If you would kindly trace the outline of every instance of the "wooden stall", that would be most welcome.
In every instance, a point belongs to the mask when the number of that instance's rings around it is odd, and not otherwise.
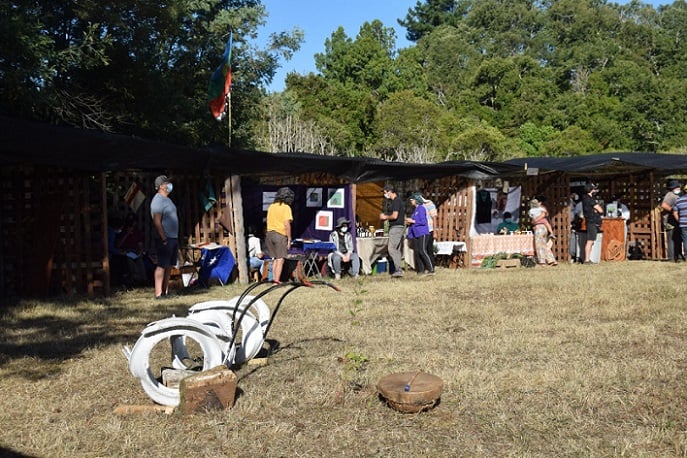
[[[99,291],[109,292],[106,227],[104,221],[104,200],[105,174],[77,174],[58,169],[21,166],[0,168],[0,204],[2,209],[0,219],[0,288],[5,293],[30,296],[40,296],[77,290],[90,294]]]

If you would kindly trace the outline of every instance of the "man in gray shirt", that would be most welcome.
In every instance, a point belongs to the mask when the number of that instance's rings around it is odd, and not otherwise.
[[[179,248],[178,235],[179,220],[176,207],[168,196],[172,192],[173,186],[168,177],[164,175],[160,175],[155,179],[154,186],[157,192],[151,202],[151,215],[154,227],[154,238],[157,256],[157,266],[154,273],[155,291],[156,299],[164,298],[168,293],[171,268],[177,264],[177,260]]]

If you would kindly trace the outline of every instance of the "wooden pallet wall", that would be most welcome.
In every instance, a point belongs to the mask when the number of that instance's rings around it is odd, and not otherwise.
[[[439,241],[467,241],[473,213],[471,207],[472,196],[470,192],[471,182],[466,178],[454,176],[431,180],[424,180],[419,187],[423,195],[433,201],[437,207],[437,216],[434,229],[434,240]]]
[[[92,294],[99,292],[108,294],[107,260],[105,256],[106,239],[103,235],[104,218],[103,207],[104,178],[101,174],[89,175],[76,174],[57,169],[22,167],[7,167],[2,169],[2,185],[0,228],[2,243],[2,256],[0,260],[0,296],[18,295],[31,297],[51,295],[70,294],[77,291]]]
[[[522,229],[532,230],[530,219],[527,214],[529,209],[529,201],[537,196],[542,196],[546,198],[545,204],[550,216],[550,220],[556,239],[551,250],[559,261],[568,261],[570,257],[569,249],[571,234],[570,207],[569,203],[570,193],[570,177],[565,173],[553,173],[527,177],[522,181],[520,219]]]

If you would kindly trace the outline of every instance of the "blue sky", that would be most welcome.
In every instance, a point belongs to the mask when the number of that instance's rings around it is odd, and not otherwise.
[[[316,71],[313,55],[324,52],[324,42],[341,25],[349,37],[354,39],[363,23],[379,19],[385,26],[395,28],[397,37],[397,48],[403,48],[412,44],[405,40],[405,29],[398,25],[397,19],[406,17],[409,8],[413,8],[419,0],[261,0],[268,14],[266,26],[259,30],[260,39],[265,40],[271,32],[291,31],[296,26],[304,31],[305,38],[300,50],[287,62],[282,61],[282,65],[269,88],[270,92],[284,90],[286,74],[290,72],[305,74]],[[671,1],[655,0],[643,2],[656,6],[671,3]],[[625,4],[630,0],[621,0],[617,3]]]

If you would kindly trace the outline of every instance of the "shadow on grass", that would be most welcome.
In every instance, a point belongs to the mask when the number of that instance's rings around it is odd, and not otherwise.
[[[0,446],[0,456],[4,458],[31,458],[35,456],[36,455],[28,455],[23,453],[17,452],[11,449],[7,448],[3,446]]]
[[[134,345],[147,324],[173,315],[186,316],[192,301],[184,301],[185,295],[164,301],[154,302],[153,298],[139,296],[130,297],[116,296],[98,300],[72,299],[45,301],[27,300],[10,307],[4,307],[2,316],[4,325],[0,329],[0,365],[7,373],[35,380],[60,373],[62,362],[81,356],[84,351],[96,347],[115,345]]]
[[[3,324],[0,328],[0,367],[8,373],[34,380],[59,374],[63,362],[81,356],[86,350],[99,347],[134,345],[147,325],[156,321],[174,316],[181,317],[187,316],[190,306],[204,300],[228,300],[242,291],[236,290],[212,290],[214,298],[208,298],[209,289],[202,287],[192,287],[180,291],[171,297],[163,300],[155,300],[151,290],[143,290],[133,293],[125,293],[97,299],[71,298],[46,301],[27,300],[18,302],[2,309]],[[278,344],[269,350],[273,353],[306,343],[307,339],[292,343],[287,347],[280,348]],[[274,285],[266,284],[266,289]]]

